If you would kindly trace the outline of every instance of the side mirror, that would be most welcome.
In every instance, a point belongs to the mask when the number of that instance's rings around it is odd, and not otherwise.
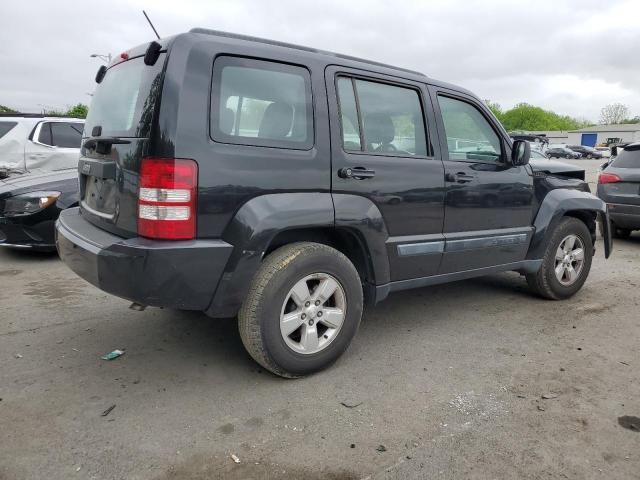
[[[527,165],[530,160],[530,146],[528,142],[524,140],[515,140],[513,143],[511,157],[511,161],[514,166],[520,166]]]
[[[607,168],[609,164],[608,160],[607,162],[606,162],[602,164],[601,163],[600,170],[603,170]]]

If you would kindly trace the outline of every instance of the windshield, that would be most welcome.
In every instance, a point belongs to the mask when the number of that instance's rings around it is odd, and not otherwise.
[[[618,149],[618,156],[613,160],[612,165],[617,168],[640,168],[640,146],[633,149],[629,149],[628,147],[623,150]]]
[[[102,82],[98,84],[92,100],[86,122],[85,135],[91,135],[94,127],[101,126],[101,136],[132,137],[144,137],[148,134],[153,112],[160,94],[162,83],[162,69],[166,53],[162,53],[153,66],[144,65],[143,57],[138,57],[109,68]]]

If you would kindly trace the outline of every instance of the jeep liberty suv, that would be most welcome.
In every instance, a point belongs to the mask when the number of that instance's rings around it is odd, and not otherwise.
[[[376,304],[395,291],[513,270],[523,273],[534,292],[549,299],[567,299],[582,287],[590,270],[599,220],[607,258],[612,246],[605,203],[590,193],[582,172],[557,173],[547,160],[540,169],[529,164],[529,145],[523,141],[513,141],[479,98],[467,91],[409,70],[294,45],[196,28],[190,32],[146,44],[123,53],[95,76],[98,83],[86,123],[79,162],[80,207],[64,211],[57,222],[57,245],[61,258],[73,271],[102,290],[143,305],[202,311],[212,317],[238,317],[240,336],[250,355],[265,368],[284,377],[299,377],[327,367],[345,351],[359,327],[364,303]]]

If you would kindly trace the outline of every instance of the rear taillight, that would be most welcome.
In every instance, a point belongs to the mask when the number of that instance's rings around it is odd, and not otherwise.
[[[598,182],[599,184],[603,184],[616,183],[621,181],[620,177],[614,174],[607,173],[601,172],[598,177]]]
[[[181,159],[143,158],[140,171],[138,197],[138,232],[140,236],[157,239],[177,240],[195,239],[196,229],[197,166],[194,160]]]

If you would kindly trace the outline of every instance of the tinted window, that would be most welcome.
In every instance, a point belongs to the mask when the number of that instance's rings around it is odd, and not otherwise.
[[[64,148],[78,148],[80,147],[83,128],[83,123],[74,123],[52,122],[51,125],[53,145]]]
[[[38,137],[37,141],[43,144],[53,146],[52,140],[51,131],[51,122],[45,122],[41,124],[41,128]]]
[[[633,150],[626,149],[622,150],[618,150],[618,155],[613,161],[612,165],[617,168],[640,168],[640,147],[635,147],[638,149],[631,149]]]
[[[221,142],[285,148],[308,149],[313,145],[313,114],[309,72],[304,68],[263,61],[228,57],[221,57],[216,60],[214,67],[213,82],[211,135],[213,139]]]
[[[1,138],[17,125],[17,122],[0,122],[0,138]]]
[[[355,87],[355,96],[353,89],[349,87],[348,78],[338,79],[338,86],[342,120],[342,132],[345,150],[357,150],[360,143],[356,132],[361,131],[365,143],[359,147],[362,151],[392,155],[419,155],[423,156],[427,155],[425,129],[422,109],[418,92],[414,89],[357,79],[352,82]],[[357,114],[359,107],[359,118]]]
[[[341,121],[341,127],[343,146],[346,151],[361,151],[360,130],[355,97],[353,87],[352,79],[344,77],[338,77],[337,82],[337,86],[339,98],[339,105]]]
[[[121,63],[109,68],[102,82],[96,87],[86,121],[86,131],[89,135],[95,126],[102,126],[102,136],[142,137],[148,134],[155,107],[161,91],[162,83],[162,71],[165,55],[163,52],[153,66],[145,65],[141,56]]]
[[[445,128],[450,160],[465,161],[485,161],[496,162],[502,159],[500,138],[491,125],[477,108],[466,102],[443,96],[437,96]]]

